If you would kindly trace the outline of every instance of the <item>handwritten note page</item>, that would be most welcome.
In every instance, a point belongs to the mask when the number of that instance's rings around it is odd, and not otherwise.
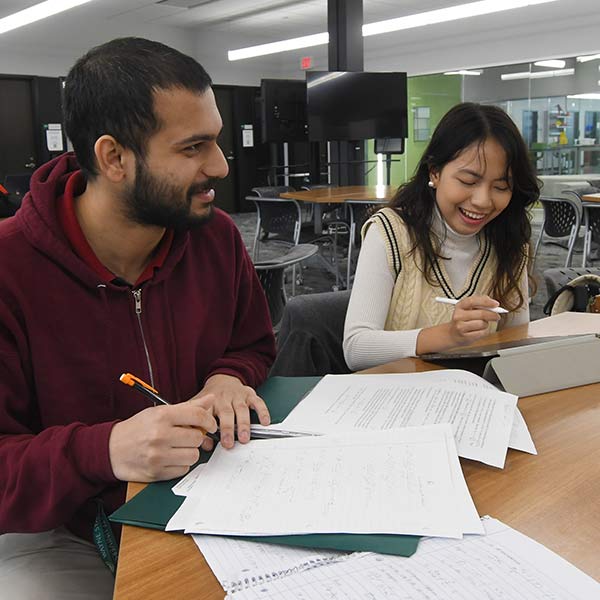
[[[325,433],[346,432],[365,429],[380,430],[448,422],[452,427],[460,456],[503,468],[516,409],[517,397],[483,385],[479,385],[475,376],[461,371],[435,372],[430,373],[383,375],[327,375],[290,414],[283,423],[286,428]]]
[[[225,591],[231,592],[255,585],[260,585],[278,578],[347,558],[350,554],[343,552],[327,551],[262,543],[257,541],[247,541],[217,536],[193,535],[193,539]]]
[[[448,424],[377,432],[366,432],[273,440],[258,440],[226,450],[218,446],[180,508],[167,525],[167,530],[184,530],[188,533],[259,535],[275,535],[317,533],[377,533],[431,535],[459,537],[465,532],[481,531],[479,521],[460,469],[451,430]]]
[[[485,518],[484,522],[487,535],[460,540],[436,539],[422,541],[416,554],[409,558],[367,554],[352,556],[345,561],[325,566],[231,595],[232,600],[322,600],[363,600],[368,597],[383,600],[423,600],[478,600],[485,598],[508,600],[588,600],[600,597],[600,584],[557,555],[533,540],[493,519]]]

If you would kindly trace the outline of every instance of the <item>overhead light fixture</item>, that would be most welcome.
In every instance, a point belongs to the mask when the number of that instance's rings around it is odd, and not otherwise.
[[[573,75],[575,70],[572,67],[567,69],[555,70],[550,71],[528,72],[529,71],[523,72],[509,73],[501,74],[501,79],[504,81],[522,79],[537,79],[553,77],[569,76]]]
[[[387,20],[362,25],[362,37],[409,29],[504,11],[557,1],[558,0],[504,0],[500,3],[496,0],[483,0],[476,2],[472,2]],[[328,44],[328,33],[318,34],[234,50],[227,51],[229,61],[237,60],[319,45]]]
[[[600,93],[582,93],[580,94],[570,95],[566,96],[569,98],[580,99],[597,100],[600,100]]]
[[[579,62],[583,63],[594,60],[599,60],[600,58],[600,54],[592,54],[594,55],[590,55],[580,56],[576,57],[576,61]]]
[[[557,60],[551,59],[553,60],[545,60],[533,62],[535,66],[552,68],[559,69],[563,69],[566,65],[566,60]]]
[[[0,19],[0,34],[13,30],[37,21],[70,9],[89,2],[92,0],[48,0],[17,12]]]
[[[519,8],[556,1],[557,0],[504,0],[500,3],[496,0],[483,0],[477,2],[473,2],[425,12],[363,25],[363,36],[365,37],[378,34],[408,29],[483,15]]]
[[[228,51],[228,60],[231,61],[278,53],[291,50],[329,44],[329,33],[321,33],[318,34],[300,37],[241,49]]]
[[[476,76],[480,76],[482,72],[481,70],[459,70],[455,71],[450,71],[442,73],[445,75],[455,75]]]

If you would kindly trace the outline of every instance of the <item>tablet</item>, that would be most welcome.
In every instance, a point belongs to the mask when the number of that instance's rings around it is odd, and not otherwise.
[[[502,342],[474,347],[461,347],[453,348],[443,352],[423,354],[418,356],[418,358],[429,361],[438,360],[463,359],[480,358],[489,358],[497,356],[499,350],[519,347],[531,345],[563,339],[573,338],[579,336],[549,336],[547,337],[528,338],[512,341]]]

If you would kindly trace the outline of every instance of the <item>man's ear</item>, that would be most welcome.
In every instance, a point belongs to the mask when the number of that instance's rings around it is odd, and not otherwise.
[[[94,150],[98,171],[113,183],[119,183],[126,179],[131,167],[130,162],[132,153],[125,150],[111,135],[103,135],[95,141]]]

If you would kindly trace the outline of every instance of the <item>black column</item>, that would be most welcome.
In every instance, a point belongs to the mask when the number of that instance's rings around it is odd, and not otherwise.
[[[329,35],[328,58],[329,71],[364,71],[364,57],[362,32],[363,18],[363,0],[328,0],[328,29]],[[336,164],[332,165],[332,183],[339,185],[360,185],[364,184],[365,165],[360,161],[364,161],[364,142],[360,140],[355,142],[331,142],[331,162]]]

